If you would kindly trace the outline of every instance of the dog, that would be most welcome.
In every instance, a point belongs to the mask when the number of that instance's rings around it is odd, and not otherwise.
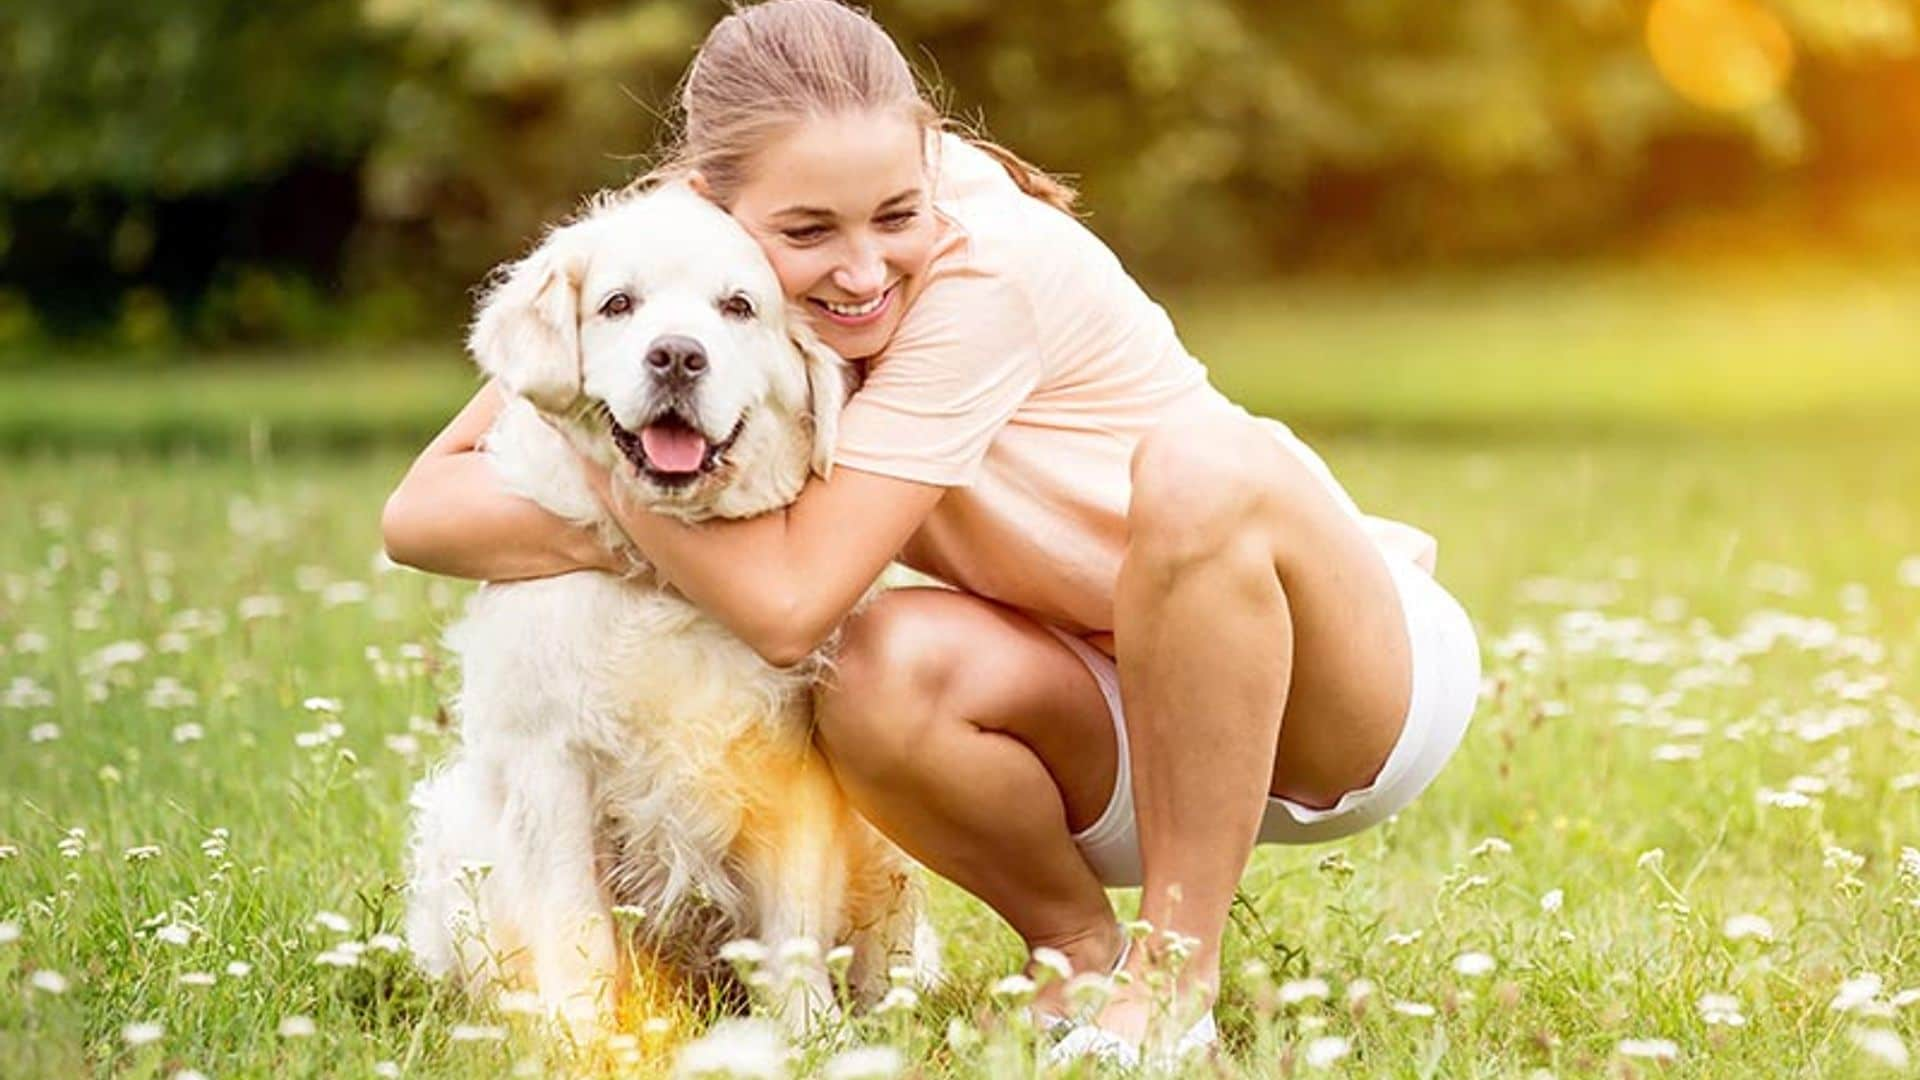
[[[751,938],[780,956],[787,941],[852,947],[846,978],[856,1000],[878,997],[895,966],[906,962],[931,980],[934,948],[908,861],[849,806],[811,740],[811,685],[825,660],[777,669],[688,601],[641,570],[624,578],[595,570],[481,587],[445,640],[461,664],[459,749],[415,790],[408,940],[421,966],[479,993],[494,985],[529,993],[578,1038],[603,1030],[635,958],[697,985],[727,979],[721,944]],[[790,503],[810,474],[829,472],[836,420],[847,392],[846,369],[787,304],[758,245],[722,210],[680,185],[599,197],[581,217],[552,231],[532,254],[505,268],[481,302],[468,341],[474,360],[509,396],[481,448],[503,487],[622,546],[626,542],[581,474],[580,456],[613,470],[615,495],[689,522],[756,515]],[[817,959],[778,975],[775,1007],[798,1029],[836,1011],[829,979]]]

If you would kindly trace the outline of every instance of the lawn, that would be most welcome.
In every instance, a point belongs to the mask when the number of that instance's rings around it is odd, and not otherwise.
[[[1898,428],[1920,414],[1920,267],[1795,266],[1770,272],[1695,269],[1561,268],[1393,281],[1317,281],[1169,293],[1167,304],[1189,347],[1235,399],[1315,435],[1384,430],[1476,439],[1492,431],[1531,437],[1771,426],[1813,430],[1832,422]],[[89,356],[48,355],[0,372],[0,453],[74,447],[240,451],[418,446],[478,385],[472,366],[449,345],[401,349],[228,353],[181,363],[108,364]]]
[[[1899,1069],[1920,1028],[1920,634],[1920,444],[1915,309],[1847,287],[1793,311],[1641,281],[1567,289],[1412,287],[1367,299],[1359,290],[1218,299],[1194,318],[1225,384],[1293,395],[1326,422],[1315,443],[1366,508],[1425,526],[1441,539],[1440,576],[1475,616],[1487,665],[1482,703],[1464,747],[1434,788],[1392,823],[1332,846],[1259,852],[1228,945],[1221,1070],[1230,1075],[1532,1076],[1852,1076]],[[2,462],[9,513],[0,524],[0,1075],[426,1076],[662,1074],[713,1017],[682,1003],[632,1017],[632,1040],[573,1056],[519,1015],[473,1006],[420,978],[396,952],[409,785],[449,748],[440,631],[457,612],[465,587],[390,568],[378,557],[377,508],[406,459],[392,446],[351,454],[285,453],[271,434],[239,442],[253,452],[133,453],[79,437]],[[797,1048],[795,1073],[824,1069],[850,1045],[891,1045],[926,1077],[1034,1075],[1033,1039],[993,984],[1020,964],[1017,942],[988,912],[950,888],[934,886],[951,983],[905,1010],[855,1020],[833,1040]],[[105,380],[87,415],[141,423],[140,380]],[[1669,394],[1706,393],[1742,355],[1764,388],[1682,407]],[[445,414],[468,382],[451,362],[406,424]],[[1474,390],[1448,373],[1476,359],[1519,380]],[[1583,364],[1520,379],[1529,337],[1538,356],[1578,353]],[[1580,330],[1582,310],[1605,325],[1642,327],[1638,344]],[[1295,362],[1316,348],[1351,361],[1309,371]],[[9,425],[29,410],[3,390]]]

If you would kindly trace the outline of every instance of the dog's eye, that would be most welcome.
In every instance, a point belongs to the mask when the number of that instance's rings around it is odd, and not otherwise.
[[[634,298],[627,292],[616,292],[607,298],[599,308],[599,314],[608,318],[624,316],[632,312],[634,306]]]
[[[742,320],[753,319],[756,310],[752,299],[743,293],[736,293],[720,299],[717,306],[721,313],[730,318]]]

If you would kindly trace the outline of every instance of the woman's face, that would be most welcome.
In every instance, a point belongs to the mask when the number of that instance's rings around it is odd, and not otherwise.
[[[890,340],[903,317],[903,300],[929,261],[936,231],[919,126],[893,114],[858,111],[806,119],[757,154],[729,211],[763,247],[787,296],[805,307],[820,338],[844,357],[863,358],[878,354]]]

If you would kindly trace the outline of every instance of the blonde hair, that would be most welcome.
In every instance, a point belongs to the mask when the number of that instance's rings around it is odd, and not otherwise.
[[[736,8],[714,26],[699,49],[680,86],[678,130],[665,161],[640,182],[644,185],[698,171],[715,201],[727,206],[744,183],[752,156],[792,125],[807,118],[857,111],[895,111],[924,131],[953,131],[995,159],[1023,192],[1069,213],[1078,195],[1069,185],[986,138],[960,129],[930,102],[896,44],[869,14],[832,0],[767,0]]]

